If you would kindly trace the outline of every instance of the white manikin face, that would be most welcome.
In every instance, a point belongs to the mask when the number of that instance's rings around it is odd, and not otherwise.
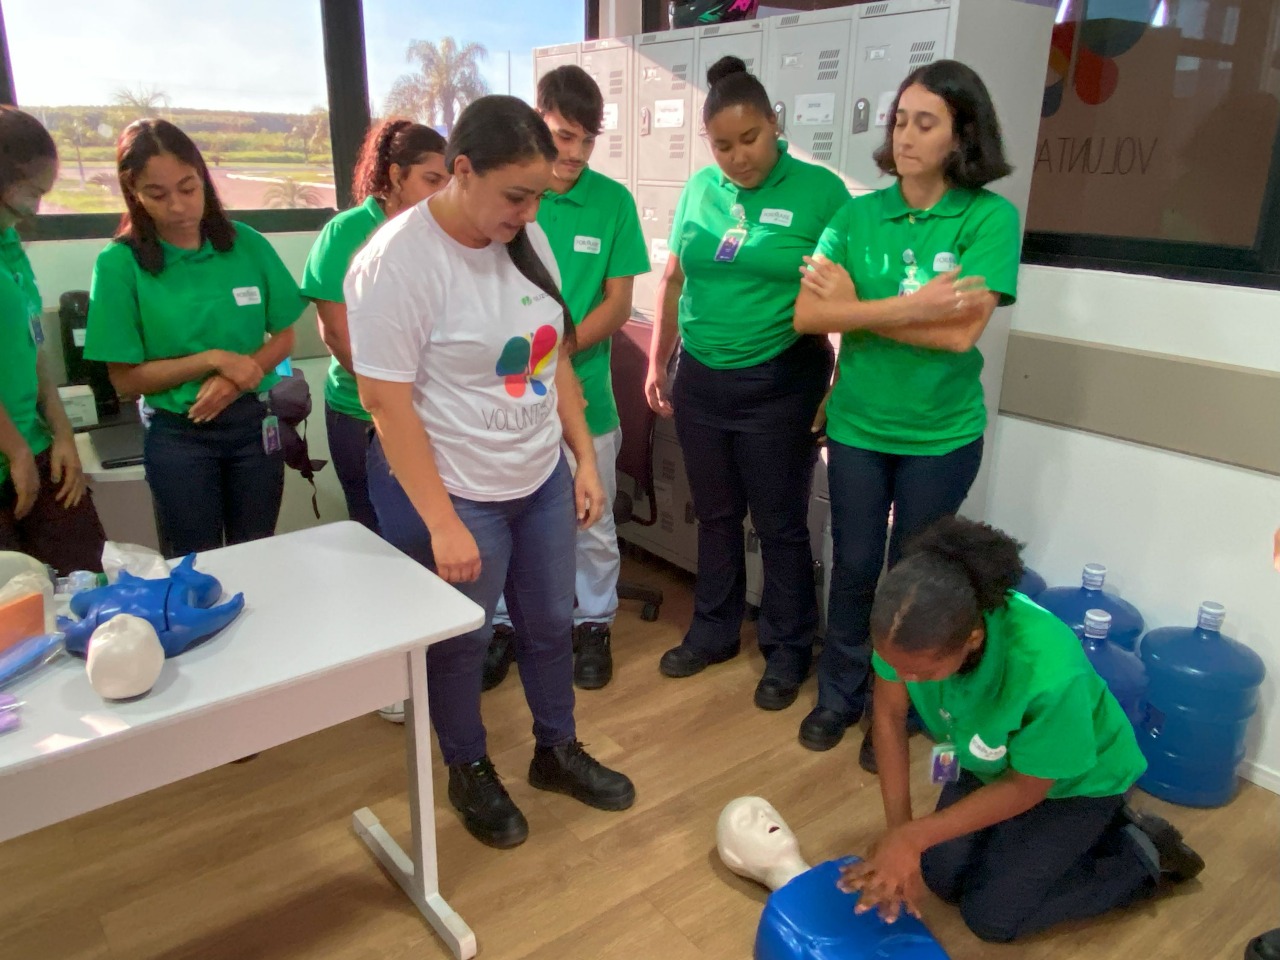
[[[774,808],[764,799],[757,797],[741,797],[730,802],[721,813],[717,826],[717,846],[721,857],[727,866],[736,873],[767,884],[767,878],[781,869],[802,862],[797,838]]]
[[[89,642],[86,667],[91,686],[104,699],[121,700],[140,696],[151,690],[160,675],[165,659],[164,651],[153,626],[145,620],[128,614],[118,614],[96,629]]]

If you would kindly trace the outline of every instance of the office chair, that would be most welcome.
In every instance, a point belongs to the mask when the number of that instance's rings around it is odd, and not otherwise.
[[[614,334],[612,341],[611,367],[615,396],[620,399],[618,404],[622,433],[622,443],[617,462],[618,471],[626,474],[638,484],[649,504],[648,519],[635,516],[632,496],[620,488],[613,504],[614,519],[619,527],[628,522],[650,527],[657,522],[656,494],[654,489],[653,452],[655,414],[647,403],[644,392],[652,324],[635,317]],[[658,619],[663,596],[660,589],[620,580],[617,589],[619,599],[642,602],[642,620],[650,622]]]

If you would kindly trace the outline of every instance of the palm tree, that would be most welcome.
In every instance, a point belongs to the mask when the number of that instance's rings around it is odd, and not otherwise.
[[[445,37],[438,46],[430,41],[413,40],[406,51],[406,61],[417,65],[417,72],[402,75],[395,81],[385,103],[385,115],[404,115],[429,124],[439,117],[446,130],[451,130],[457,113],[469,103],[490,91],[479,69],[479,63],[487,58],[488,51],[481,44],[469,43],[460,48],[452,37]]]
[[[312,187],[290,178],[285,178],[271,185],[263,194],[263,203],[265,208],[286,208],[319,207],[322,201],[319,193]]]
[[[113,103],[131,115],[130,119],[134,119],[154,116],[169,106],[169,99],[166,93],[156,87],[139,84],[136,88],[119,87],[112,94]]]

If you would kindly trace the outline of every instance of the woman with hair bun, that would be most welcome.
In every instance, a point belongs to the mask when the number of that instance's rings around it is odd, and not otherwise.
[[[1067,920],[1087,918],[1149,897],[1164,885],[1192,879],[1205,865],[1169,822],[1128,808],[1125,797],[1146,766],[1128,718],[1088,659],[1072,629],[1013,589],[1024,573],[1019,544],[991,526],[953,517],[941,520],[907,546],[902,560],[886,574],[876,593],[870,619],[876,684],[873,729],[887,829],[864,861],[846,867],[839,885],[848,892],[861,892],[858,912],[876,908],[891,921],[905,908],[919,916],[923,885],[959,909],[969,929],[986,942],[1008,942]],[[906,717],[912,703],[935,740],[930,775],[942,788],[935,813],[916,819],[912,814]]]
[[[781,138],[772,102],[760,81],[735,57],[724,57],[710,67],[703,119],[715,163],[697,172],[685,186],[675,213],[667,265],[659,286],[646,387],[649,404],[660,416],[674,416],[698,523],[698,564],[693,620],[681,644],[663,654],[659,669],[670,678],[688,677],[738,654],[746,587],[743,524],[749,510],[761,544],[764,584],[757,632],[766,667],[754,694],[757,707],[778,711],[792,704],[810,668],[818,614],[808,522],[808,505],[817,449],[811,427],[830,379],[833,358],[825,338],[799,335],[792,324],[802,262],[849,194],[832,171],[793,156]],[[668,385],[668,367],[678,339],[682,341],[678,377]]]

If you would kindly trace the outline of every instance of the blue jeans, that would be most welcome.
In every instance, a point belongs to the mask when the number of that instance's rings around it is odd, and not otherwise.
[[[504,591],[517,636],[516,658],[538,746],[555,746],[575,739],[572,646],[571,631],[574,603],[574,544],[576,525],[573,480],[564,456],[550,477],[535,493],[512,501],[482,502],[452,497],[454,509],[476,541],[482,564],[478,580],[454,586],[485,610],[485,624],[477,630],[430,646],[427,651],[429,709],[446,765],[471,763],[487,754],[486,735],[480,710],[483,663],[491,636],[495,605]],[[385,540],[434,571],[430,534],[399,483],[390,472],[380,441],[375,438],[368,449],[368,489]]]
[[[905,456],[880,453],[829,441],[828,464],[834,558],[826,635],[818,666],[818,706],[840,713],[849,724],[860,718],[868,701],[871,646],[869,623],[876,587],[886,560],[886,539],[891,508],[894,526],[887,547],[887,565],[891,567],[899,560],[903,545],[937,521],[958,511],[980,468],[984,441],[980,438],[948,454],[932,456]]]
[[[350,519],[357,521],[374,532],[378,532],[377,518],[368,493],[367,470],[367,456],[372,426],[371,422],[339,412],[326,403],[325,415],[330,454],[343,491]]]
[[[264,451],[262,425],[267,407],[253,395],[245,394],[228,406],[219,416],[207,423],[197,424],[180,414],[156,409],[152,414],[143,445],[146,478],[152,493],[165,555],[180,556],[271,536],[275,530],[283,496],[284,464],[282,453],[268,454]]]

